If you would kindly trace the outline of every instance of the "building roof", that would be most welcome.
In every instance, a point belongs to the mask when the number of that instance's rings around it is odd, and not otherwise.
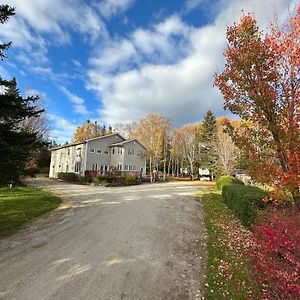
[[[117,146],[123,146],[123,145],[131,142],[135,142],[134,141],[138,143],[145,149],[147,149],[143,144],[136,139],[129,139],[131,140],[126,140],[122,142],[115,143],[111,145],[110,146],[110,147]]]
[[[93,138],[85,140],[80,142],[76,142],[74,143],[68,144],[54,148],[50,149],[50,151],[60,150],[58,149],[60,149],[69,147],[78,145],[87,143],[87,142],[95,140],[102,139],[116,135],[120,136],[124,141],[126,139],[118,133],[113,133],[111,134],[110,134],[103,136]]]

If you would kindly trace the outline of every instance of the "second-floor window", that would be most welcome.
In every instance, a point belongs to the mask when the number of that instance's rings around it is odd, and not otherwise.
[[[76,151],[76,155],[77,157],[81,157],[81,148],[77,148]]]
[[[134,155],[134,149],[128,149],[128,155]]]

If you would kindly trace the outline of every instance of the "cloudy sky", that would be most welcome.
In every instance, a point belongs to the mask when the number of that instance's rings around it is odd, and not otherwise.
[[[53,130],[53,138],[61,142],[70,140],[77,125],[84,123],[87,119],[94,120],[106,125],[129,121],[138,120],[150,112],[162,113],[171,118],[174,126],[201,121],[206,111],[210,109],[218,116],[224,115],[221,96],[216,88],[212,87],[213,72],[223,69],[224,61],[222,54],[226,45],[225,36],[226,26],[238,21],[243,12],[249,12],[255,15],[261,28],[265,28],[276,13],[281,21],[287,16],[290,5],[291,11],[300,1],[298,0],[86,0],[7,0],[2,2],[15,7],[17,15],[10,19],[8,23],[1,25],[0,41],[12,41],[12,46],[8,53],[8,59],[0,63],[0,75],[5,78],[16,77],[21,91],[40,94],[47,111]]]

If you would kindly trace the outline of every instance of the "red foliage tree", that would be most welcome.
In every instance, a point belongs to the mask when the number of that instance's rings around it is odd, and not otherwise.
[[[246,147],[251,155],[250,164],[253,176],[261,182],[267,182],[275,187],[275,192],[282,191],[291,193],[299,211],[300,209],[300,193],[299,189],[300,183],[300,4],[295,14],[291,16],[284,27],[280,27],[275,24],[271,25],[270,32],[266,34],[259,30],[255,19],[250,15],[243,16],[239,23],[227,28],[227,37],[228,45],[225,51],[226,64],[223,72],[215,75],[214,83],[221,91],[225,100],[224,107],[253,125],[247,127],[242,137],[231,125],[229,129],[236,143],[242,147]]]
[[[267,223],[261,224],[253,228],[253,237],[256,246],[249,253],[253,260],[257,276],[257,280],[264,286],[263,293],[264,299],[300,299],[300,232],[298,226],[300,223],[300,215],[293,212],[286,211],[285,218],[282,218],[282,214],[276,213],[271,213],[267,219]]]

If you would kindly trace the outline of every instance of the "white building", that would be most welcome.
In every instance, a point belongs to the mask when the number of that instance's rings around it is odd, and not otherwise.
[[[104,173],[113,167],[120,171],[132,173],[146,174],[146,149],[137,139],[127,140],[117,133],[112,134],[87,140],[83,142],[74,143],[52,149],[51,152],[51,159],[49,175],[50,178],[57,178],[59,172],[74,173],[83,176],[85,175],[85,171],[96,171],[100,174]]]

